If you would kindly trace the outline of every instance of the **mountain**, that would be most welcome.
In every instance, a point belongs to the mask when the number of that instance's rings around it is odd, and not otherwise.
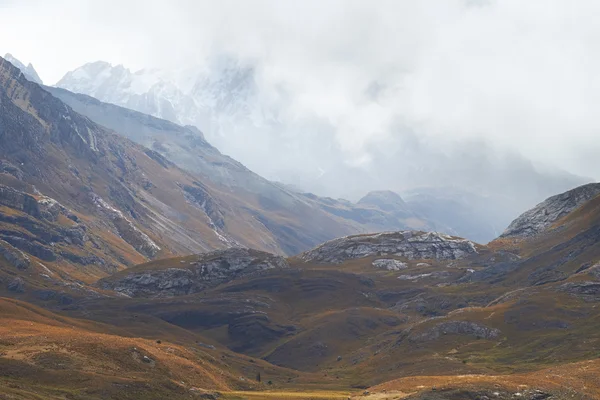
[[[199,131],[57,90],[53,91],[93,117],[85,117],[0,59],[0,291],[0,367],[0,393],[17,398],[321,398],[325,399],[370,398],[457,399],[461,398],[588,399],[600,395],[598,348],[600,344],[600,315],[595,305],[600,297],[600,202],[593,184],[553,197],[517,219],[518,233],[481,245],[459,237],[415,230],[341,236],[285,260],[283,248],[300,248],[324,234],[319,228],[355,230],[360,221],[395,224],[421,218],[410,202],[392,192],[372,192],[356,203],[303,194],[260,178],[207,144]],[[163,146],[148,148],[127,139],[127,135],[145,144],[165,140]],[[172,162],[189,154],[188,172]],[[285,195],[301,213],[282,208]],[[120,128],[119,135],[104,125]]]
[[[287,254],[293,254],[336,236],[367,231],[410,229],[436,230],[453,233],[452,228],[436,222],[406,207],[399,206],[403,201],[397,194],[390,192],[385,196],[378,192],[373,192],[357,203],[321,197],[308,193],[301,193],[284,185],[271,182],[254,173],[240,163],[222,154],[205,140],[203,133],[191,126],[182,127],[173,123],[100,101],[89,96],[74,93],[59,88],[45,87],[49,92],[83,115],[158,153],[181,168],[206,177],[214,183],[225,187],[239,198],[256,197],[265,209],[277,212],[297,221],[303,243],[284,249]],[[275,221],[266,220],[265,224],[270,227]],[[373,199],[378,196],[379,202]]]
[[[595,197],[600,193],[600,184],[593,183],[587,185],[581,186],[566,192],[549,198],[532,209],[523,214],[513,221],[500,237],[507,238],[522,238],[534,236],[548,229],[552,224]]]
[[[586,185],[550,198],[517,218],[505,234],[484,246],[459,237],[416,229],[358,234],[352,230],[372,224],[429,224],[415,209],[416,200],[387,191],[369,193],[357,203],[300,193],[259,177],[212,147],[198,131],[57,89],[52,94],[27,78],[8,61],[0,58],[0,368],[0,393],[11,398],[72,398],[76,399],[185,398],[459,399],[464,398],[591,399],[600,397],[598,350],[600,338],[600,194],[597,184]],[[462,193],[448,193],[449,202]],[[70,100],[75,110],[56,96]]]
[[[0,60],[1,125],[0,172],[3,246],[16,255],[25,252],[48,267],[56,267],[62,270],[78,265],[76,275],[88,273],[101,275],[144,260],[166,255],[184,254],[241,245],[282,253],[309,247],[311,243],[358,229],[327,215],[312,215],[312,209],[300,200],[288,196],[289,207],[298,210],[299,220],[295,222],[281,210],[270,208],[268,200],[249,196],[237,197],[228,189],[181,170],[158,153],[129,141],[77,113],[37,85],[26,80],[19,70],[4,60]],[[310,226],[311,221],[324,225],[307,236],[297,232],[294,227]]]
[[[203,64],[169,71],[153,69],[132,71],[121,65],[114,66],[102,61],[87,64],[67,73],[56,85],[71,92],[89,95],[101,101],[121,106],[186,126],[194,126],[201,130],[208,142],[267,179],[292,184],[301,192],[356,201],[369,191],[378,191],[382,188],[398,193],[409,203],[411,213],[432,222],[434,226],[407,225],[414,229],[437,230],[486,243],[498,236],[519,213],[555,193],[564,191],[582,184],[589,180],[560,171],[541,168],[514,152],[500,150],[480,141],[432,139],[416,133],[410,127],[390,126],[384,141],[367,144],[358,154],[348,151],[340,141],[340,129],[362,131],[371,127],[341,126],[321,114],[315,104],[302,104],[304,98],[282,82],[273,82],[260,64],[224,56],[215,56]],[[365,94],[364,103],[378,109],[381,105]],[[385,229],[401,229],[389,223]],[[93,119],[97,117],[75,108]],[[114,124],[111,129],[121,132]]]
[[[86,94],[106,102],[123,106],[138,111],[184,125],[202,126],[211,131],[216,129],[223,115],[246,117],[251,111],[248,105],[255,93],[253,67],[244,65],[230,58],[220,58],[210,65],[208,70],[198,70],[190,69],[177,71],[173,74],[155,69],[147,69],[133,72],[121,65],[115,66],[103,61],[89,63],[67,74],[55,85],[73,92]]]
[[[25,76],[29,80],[38,84],[44,84],[31,63],[26,66],[21,62],[9,53],[4,56],[4,59],[12,64],[20,70]]]
[[[245,242],[241,237],[235,238],[245,230],[266,232],[249,213],[227,216],[218,191],[204,185],[194,177],[180,170],[156,153],[120,137],[80,115],[35,84],[29,82],[8,61],[0,60],[0,93],[2,97],[2,121],[0,158],[3,172],[1,179],[3,190],[2,203],[6,208],[3,221],[11,227],[3,232],[3,240],[49,262],[65,263],[69,260],[96,268],[105,263],[108,270],[162,254],[176,254],[230,246],[238,241]],[[256,246],[273,249],[279,247],[268,232],[265,237],[255,236]],[[258,230],[248,226],[257,225]]]
[[[70,316],[90,315],[104,324],[116,324],[133,314],[141,318],[152,318],[206,338],[212,343],[301,374],[318,374],[354,391],[353,398],[394,398],[408,392],[415,398],[457,399],[483,396],[499,398],[593,398],[600,389],[600,381],[593,377],[600,367],[592,347],[600,342],[600,318],[594,305],[600,295],[598,264],[600,235],[595,234],[600,216],[600,204],[596,196],[559,219],[550,232],[535,234],[516,244],[501,238],[486,247],[461,239],[409,232],[343,237],[288,260],[282,267],[271,267],[240,274],[234,273],[198,291],[175,292],[170,286],[152,288],[146,284],[170,271],[201,270],[213,262],[220,263],[222,254],[167,259],[139,266],[102,280],[98,283],[134,295],[135,299],[118,296],[90,301],[67,312]],[[548,259],[562,259],[553,278],[541,281],[527,276],[548,277]],[[278,390],[293,390],[293,384],[281,382]],[[231,271],[231,257],[222,272]],[[192,278],[203,284],[201,272]],[[264,254],[255,253],[251,256],[266,259]],[[242,261],[249,254],[239,254]]]

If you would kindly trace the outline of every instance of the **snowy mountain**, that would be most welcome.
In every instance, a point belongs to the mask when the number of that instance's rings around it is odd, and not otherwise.
[[[44,84],[39,76],[31,63],[26,66],[11,54],[7,53],[4,58],[16,67],[20,69],[27,79],[38,84]]]
[[[222,60],[208,69],[192,68],[169,72],[155,69],[146,69],[133,72],[121,65],[113,66],[107,62],[99,61],[87,64],[66,74],[55,86],[71,91],[89,95],[102,101],[122,106],[147,114],[172,121],[182,125],[194,125],[217,136],[222,132],[218,128],[224,114],[228,118],[248,118],[252,111],[248,105],[256,93],[253,70],[230,59]]]

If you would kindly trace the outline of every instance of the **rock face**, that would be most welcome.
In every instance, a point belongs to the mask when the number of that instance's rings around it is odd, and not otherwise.
[[[126,270],[99,281],[98,285],[104,289],[110,289],[134,297],[168,297],[185,295],[195,293],[241,277],[262,271],[277,268],[288,268],[289,266],[284,258],[272,254],[249,249],[233,248],[198,255],[195,259],[173,259],[173,264],[164,265],[165,260],[139,266],[130,270]]]
[[[384,269],[392,271],[397,271],[401,269],[407,268],[407,264],[395,259],[378,259],[374,261],[373,260],[372,265],[377,268]]]
[[[585,297],[590,297],[597,298],[600,294],[600,282],[585,281],[581,282],[569,282],[562,285],[557,289],[568,293],[574,295]]]
[[[113,223],[119,234],[124,240],[135,248],[138,252],[147,256],[148,257],[154,257],[161,248],[149,238],[146,234],[141,231],[119,210],[111,206],[105,201],[97,195],[92,196],[94,202],[106,215]]]
[[[596,183],[591,183],[549,198],[532,209],[526,212],[513,221],[500,237],[509,238],[523,238],[535,236],[545,230],[558,220],[576,209],[588,201],[600,194],[600,184]]]
[[[299,258],[306,262],[335,263],[340,263],[347,260],[373,256],[394,255],[413,260],[420,259],[432,259],[449,260],[458,259],[478,252],[474,243],[468,240],[434,232],[400,231],[402,232],[388,232],[376,234],[350,236],[329,241],[314,249],[299,255]]]
[[[28,256],[24,253],[7,242],[0,239],[0,255],[4,257],[9,263],[15,267],[20,270],[24,270],[28,268],[30,264],[30,260]]]

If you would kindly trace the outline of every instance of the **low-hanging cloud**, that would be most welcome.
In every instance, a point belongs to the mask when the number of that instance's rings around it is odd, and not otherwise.
[[[268,128],[239,126],[226,138],[213,137],[219,147],[269,178],[285,180],[327,194],[356,197],[366,190],[381,188],[404,190],[412,187],[455,183],[488,191],[497,184],[483,181],[492,179],[511,185],[516,194],[524,171],[562,169],[583,176],[600,177],[597,107],[600,103],[600,27],[596,20],[600,7],[597,1],[520,0],[374,1],[336,0],[297,1],[287,0],[157,1],[39,1],[17,2],[0,0],[0,48],[34,64],[46,82],[56,82],[65,72],[99,58],[135,69],[150,67],[172,70],[206,65],[207,60],[226,54],[253,66],[261,112],[273,112],[275,122]]]

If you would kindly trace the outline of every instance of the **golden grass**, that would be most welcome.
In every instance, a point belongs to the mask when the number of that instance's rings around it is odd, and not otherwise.
[[[230,392],[222,392],[225,399],[269,400],[274,399],[279,399],[283,400],[287,399],[302,400],[331,400],[346,399],[350,396],[349,392],[314,391],[290,392],[292,391],[271,391],[259,392],[237,391],[232,391]]]

